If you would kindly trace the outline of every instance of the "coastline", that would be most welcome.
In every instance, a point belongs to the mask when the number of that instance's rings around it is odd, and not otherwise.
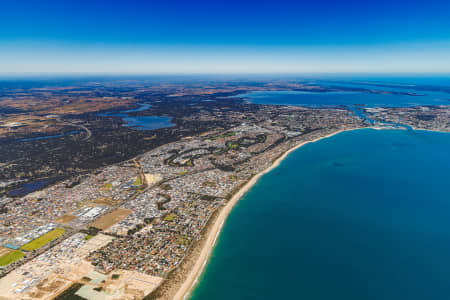
[[[272,163],[270,167],[258,173],[249,180],[242,188],[237,191],[220,211],[218,216],[215,220],[206,236],[206,240],[201,250],[199,255],[196,259],[186,278],[178,289],[173,299],[176,300],[187,300],[197,283],[200,276],[203,272],[208,262],[224,224],[229,214],[232,210],[234,206],[257,182],[261,177],[280,165],[280,164],[290,153],[307,144],[316,142],[323,139],[331,137],[339,133],[353,130],[364,129],[364,128],[358,128],[342,129],[319,138],[313,140],[300,142],[300,143],[286,151]]]
[[[413,126],[412,127],[412,128],[415,132],[416,130],[419,131],[436,132],[439,133],[450,133],[449,131],[444,131],[429,129],[420,128]]]

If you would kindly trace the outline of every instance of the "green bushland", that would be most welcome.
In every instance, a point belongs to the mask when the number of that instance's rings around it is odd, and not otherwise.
[[[62,293],[55,298],[53,299],[56,300],[85,300],[85,298],[83,298],[75,294],[84,284],[78,283],[74,283],[67,289]]]
[[[226,142],[226,147],[229,149],[235,149],[239,148],[239,144],[235,141],[230,141]]]

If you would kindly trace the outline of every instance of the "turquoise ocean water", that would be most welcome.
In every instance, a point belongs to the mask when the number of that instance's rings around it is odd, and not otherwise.
[[[210,260],[190,300],[217,299],[395,299],[450,299],[450,134],[420,131],[363,129],[343,133],[299,148],[286,158],[279,167],[262,177],[254,187],[237,204],[226,222]]]
[[[261,178],[258,182],[236,205],[226,222],[210,260],[191,296],[190,300],[229,299],[310,299],[319,300],[340,299],[345,300],[378,299],[450,299],[450,134],[423,131],[362,129],[343,133],[302,147],[292,153],[275,169]],[[315,106],[363,104],[368,107],[381,106],[450,105],[450,78],[427,78],[410,81],[400,78],[392,78],[388,81],[364,82],[330,82],[332,86],[355,87],[413,92],[423,96],[370,94],[357,92],[319,93],[297,92],[259,92],[242,95],[252,103]]]

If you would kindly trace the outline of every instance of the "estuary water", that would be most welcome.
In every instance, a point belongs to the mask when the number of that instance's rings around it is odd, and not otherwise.
[[[121,117],[125,124],[122,126],[133,128],[137,130],[153,130],[161,128],[170,127],[174,125],[171,121],[172,118],[168,117],[158,116],[130,116],[129,113],[144,111],[150,108],[152,106],[147,103],[139,103],[139,107],[135,109],[125,110],[126,111],[98,113],[98,116],[106,117],[109,116]]]
[[[379,130],[367,129],[345,132],[300,148],[285,159],[280,166],[264,176],[238,203],[228,218],[207,266],[191,296],[191,300],[216,299],[343,299],[347,300],[374,299],[450,299],[450,195],[448,188],[450,181],[450,134],[414,130],[397,124],[409,130]],[[323,93],[288,91],[254,92],[238,95],[253,103],[272,105],[294,105],[315,107],[328,106],[345,106],[364,118],[363,111],[358,107],[398,107],[420,105],[450,105],[450,77],[431,78],[377,78],[317,81],[322,86],[345,91]],[[361,89],[391,92],[396,94],[362,92]]]
[[[342,91],[332,92],[286,91],[257,91],[238,95],[237,97],[247,98],[249,102],[259,104],[286,105],[297,105],[311,107],[323,106],[352,105],[362,105],[366,107],[399,107],[421,105],[450,105],[450,94],[441,92],[423,91],[417,91],[421,95],[387,94],[381,94],[361,92]],[[378,88],[384,91],[388,88]]]
[[[280,105],[295,105],[315,107],[320,106],[334,106],[341,105],[345,106],[354,105],[361,105],[367,107],[399,107],[421,105],[450,105],[450,77],[394,78],[373,78],[360,79],[362,78],[354,79],[315,80],[308,83],[337,91],[323,92],[299,91],[258,91],[234,96],[246,98],[250,103]]]
[[[262,177],[254,187],[240,200],[227,219],[208,264],[191,296],[191,300],[222,299],[341,299],[350,300],[373,299],[450,299],[450,154],[450,134],[423,131],[362,129],[339,134],[302,147],[290,154],[278,167]]]

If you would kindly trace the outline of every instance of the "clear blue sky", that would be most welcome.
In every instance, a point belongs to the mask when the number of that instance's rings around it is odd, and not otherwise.
[[[234,1],[149,1],[41,0],[14,0],[2,2],[0,13],[0,73],[43,72],[134,73],[214,73],[299,72],[450,72],[450,1],[385,0],[333,1],[328,0],[290,1]]]

